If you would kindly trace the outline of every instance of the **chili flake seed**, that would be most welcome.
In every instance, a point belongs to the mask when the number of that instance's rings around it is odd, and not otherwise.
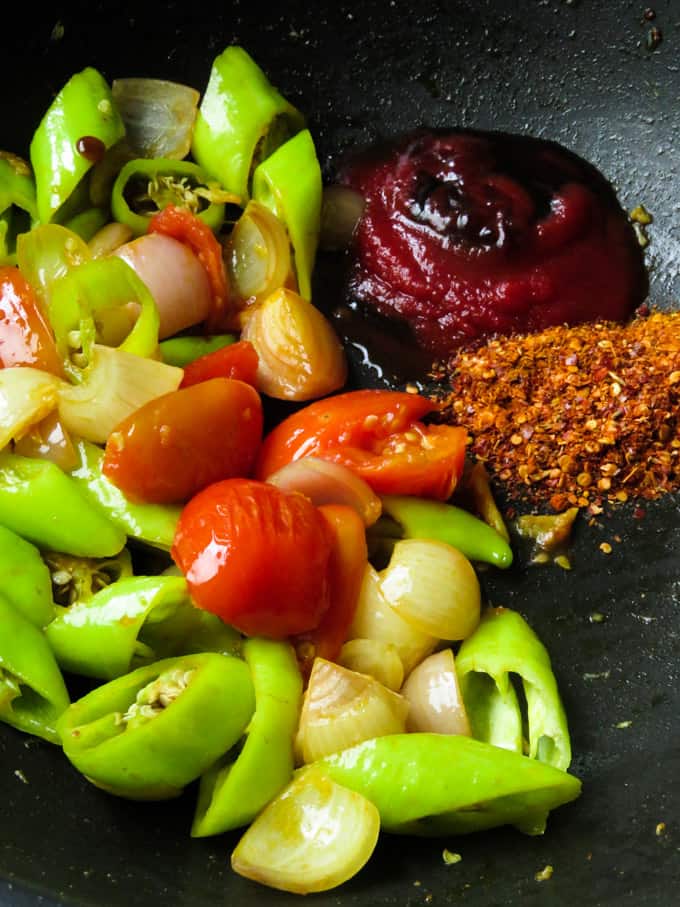
[[[630,500],[650,500],[680,489],[680,312],[646,311],[625,324],[603,322],[553,327],[531,334],[507,336],[459,350],[448,364],[448,379],[434,395],[439,405],[436,421],[465,426],[470,457],[483,462],[491,479],[501,481],[508,498],[532,503],[547,503],[556,510],[575,505],[598,509],[605,503],[618,504]],[[646,218],[640,210],[635,217]]]
[[[554,870],[552,865],[548,864],[543,869],[536,873],[534,877],[536,881],[541,882],[550,880],[552,878]]]
[[[655,832],[657,837],[661,836],[665,833],[666,829],[666,822],[660,822],[656,825]]]
[[[627,729],[632,726],[632,721],[630,720],[625,720],[620,722],[615,725],[616,729]]]
[[[606,542],[602,542],[599,547],[601,551],[605,554],[610,554],[612,551],[612,547],[610,543]]]
[[[443,862],[447,865],[453,865],[458,863],[462,861],[462,857],[460,853],[452,852],[445,848],[442,854]]]

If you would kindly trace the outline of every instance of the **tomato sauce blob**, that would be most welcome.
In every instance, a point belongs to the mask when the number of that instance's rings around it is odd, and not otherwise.
[[[436,359],[446,359],[457,349],[493,335],[535,331],[549,326],[599,320],[624,321],[647,296],[648,282],[642,249],[611,184],[597,168],[559,144],[534,137],[497,132],[421,130],[356,156],[342,167],[337,181],[364,194],[366,205],[354,237],[347,288],[348,297],[383,315],[409,326],[418,346]]]

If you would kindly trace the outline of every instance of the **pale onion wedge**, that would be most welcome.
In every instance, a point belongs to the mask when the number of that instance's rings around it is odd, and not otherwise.
[[[408,700],[410,707],[406,726],[408,732],[430,732],[471,736],[470,727],[456,671],[454,653],[449,647],[429,656],[416,666],[407,679],[401,691],[402,695]]]
[[[310,763],[325,756],[349,747],[361,741],[405,731],[408,703],[397,693],[387,688],[373,677],[355,672],[318,656],[314,661],[305,693],[295,743],[297,763]]]
[[[380,827],[380,818],[376,807],[364,797],[328,779],[319,770],[311,769],[298,774],[273,801],[267,805],[242,836],[231,856],[231,865],[236,874],[276,889],[301,894],[326,891],[342,884],[357,874],[369,860],[377,843]]]
[[[279,288],[290,284],[292,277],[292,263],[289,238],[284,224],[267,208],[259,202],[251,200],[237,221],[227,243],[226,256],[232,292],[243,301],[263,298]]]
[[[250,341],[256,349],[259,359],[257,378],[258,389],[271,398],[294,401],[304,401],[320,398],[342,388],[347,378],[347,364],[343,348],[330,322],[313,304],[291,290],[281,288],[246,310],[241,339]]]
[[[380,572],[381,591],[394,610],[405,620],[421,631],[445,640],[461,640],[469,636],[479,623],[481,607],[481,595],[478,577],[469,559],[457,549],[443,542],[425,539],[404,539],[396,542],[388,567]]]
[[[19,366],[0,370],[0,449],[6,447],[12,440],[20,438],[57,407],[59,388],[64,382],[47,372],[29,366]]]
[[[97,443],[105,443],[116,426],[133,412],[150,401],[179,388],[184,370],[156,360],[135,355],[116,348],[95,344],[93,348],[92,363],[82,383],[77,385],[60,384],[58,404],[60,416],[67,430],[75,436]]]
[[[267,482],[287,491],[297,491],[304,494],[317,506],[325,504],[344,504],[352,507],[358,512],[366,526],[373,525],[381,515],[382,503],[380,498],[367,483],[346,466],[334,463],[315,457],[304,457],[287,464],[267,478]]]
[[[381,640],[356,638],[348,641],[343,645],[338,660],[340,665],[352,671],[372,676],[386,687],[395,691],[400,690],[404,679],[404,668],[402,660],[395,645]]]
[[[126,143],[137,157],[183,159],[190,151],[200,95],[196,88],[166,80],[144,77],[116,78],[112,83],[112,96],[126,127]]]
[[[365,571],[355,614],[348,633],[348,639],[362,638],[375,640],[393,645],[396,649],[403,664],[404,676],[408,675],[414,666],[434,650],[438,640],[434,635],[422,632],[406,621],[395,611],[386,599],[381,590],[381,579],[377,571],[369,564]]]
[[[103,226],[88,242],[88,246],[91,252],[92,258],[102,258],[112,253],[119,247],[132,240],[134,234],[132,230],[128,225],[120,223],[116,221],[111,221]]]

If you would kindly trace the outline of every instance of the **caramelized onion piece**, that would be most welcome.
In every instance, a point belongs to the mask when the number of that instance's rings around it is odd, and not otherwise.
[[[198,91],[192,87],[166,80],[149,78],[120,78],[112,82],[113,99],[126,127],[126,142],[136,157],[182,159],[186,157],[190,151],[200,95]]]
[[[289,289],[281,288],[247,310],[241,337],[251,342],[258,353],[259,361],[257,377],[258,389],[271,398],[294,401],[306,401],[320,398],[342,388],[347,378],[347,364],[343,348],[329,321],[314,305]]]

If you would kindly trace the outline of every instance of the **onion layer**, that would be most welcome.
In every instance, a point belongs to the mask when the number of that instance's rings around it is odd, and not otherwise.
[[[115,104],[124,122],[126,131],[126,144],[133,150],[134,157],[184,159],[190,151],[194,124],[196,119],[200,94],[192,87],[166,80],[136,77],[115,79],[112,83],[112,93]]]
[[[396,646],[380,640],[355,638],[345,643],[342,647],[338,661],[340,665],[352,671],[372,676],[386,687],[395,691],[400,690],[404,677],[404,667]]]
[[[380,827],[380,818],[376,807],[366,798],[330,780],[317,770],[307,770],[296,777],[258,816],[241,838],[232,854],[231,863],[233,870],[240,875],[273,888],[300,894],[325,891],[338,886],[352,877],[367,863],[377,843]]]
[[[63,382],[52,374],[38,369],[26,366],[18,366],[0,370],[0,450],[14,439],[19,438],[57,407],[59,387]]]
[[[261,203],[251,200],[236,223],[227,243],[226,254],[231,286],[234,293],[243,300],[260,299],[288,284],[292,277],[292,264],[288,234],[282,222]]]
[[[449,647],[426,657],[410,674],[402,690],[402,695],[408,700],[410,707],[407,722],[407,731],[470,735],[470,727],[456,672],[454,654]]]

